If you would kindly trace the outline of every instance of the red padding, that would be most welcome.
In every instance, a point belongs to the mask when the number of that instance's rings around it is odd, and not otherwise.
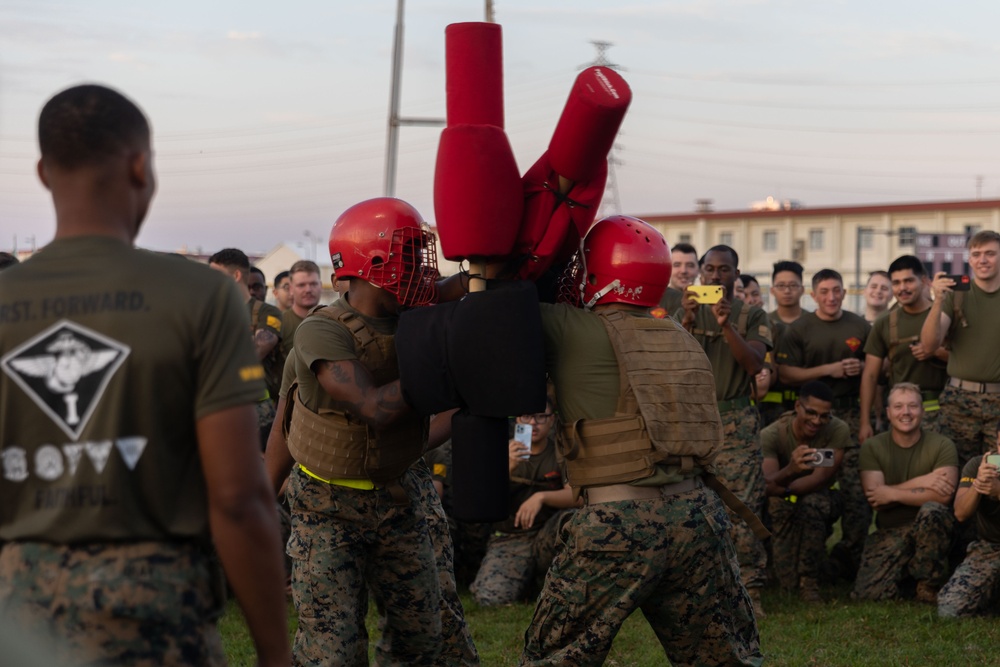
[[[446,79],[447,123],[449,127],[461,124],[504,126],[503,74],[502,61],[502,35],[500,24],[471,22],[451,24],[446,27]]]
[[[520,224],[523,206],[523,192],[517,165],[505,133],[498,127],[487,125],[460,125],[442,130],[438,152],[434,183],[435,220],[443,254],[448,260],[458,261],[475,257],[505,257],[511,253]]]
[[[517,273],[518,278],[535,281],[554,263],[565,262],[576,250],[580,241],[595,219],[605,187],[607,173],[606,160],[598,165],[597,171],[589,181],[577,182],[562,199],[555,192],[558,187],[558,176],[552,168],[547,152],[523,176],[524,200],[524,210],[515,249],[517,255],[526,256]]]
[[[590,179],[606,159],[631,100],[631,90],[623,78],[612,69],[605,67],[590,67],[583,71],[575,81],[550,143],[548,152],[553,169],[559,174],[573,181],[584,181]]]

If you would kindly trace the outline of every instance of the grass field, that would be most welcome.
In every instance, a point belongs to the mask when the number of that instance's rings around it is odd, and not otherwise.
[[[886,603],[863,603],[849,601],[847,587],[825,589],[826,605],[805,605],[796,598],[777,591],[765,591],[764,603],[768,616],[760,623],[761,641],[767,665],[790,667],[853,665],[892,666],[1000,666],[1000,625],[995,617],[962,621],[939,619],[932,607],[908,602]],[[467,619],[485,667],[515,665],[532,612],[532,605],[485,609],[463,595]],[[624,626],[606,663],[610,666],[666,665],[661,647],[640,614],[634,614]],[[230,664],[236,666],[251,666],[255,664],[253,648],[238,608],[232,602],[220,626]],[[289,631],[294,629],[294,611],[289,609]],[[369,633],[375,638],[374,615],[369,620]]]

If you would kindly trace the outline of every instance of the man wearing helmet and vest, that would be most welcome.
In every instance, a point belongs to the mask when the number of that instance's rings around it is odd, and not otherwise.
[[[365,624],[370,590],[382,615],[382,635],[375,652],[378,664],[434,665],[478,664],[478,658],[464,622],[452,572],[435,551],[435,543],[450,555],[446,520],[428,471],[420,459],[428,444],[428,420],[412,411],[402,399],[394,341],[398,315],[403,308],[429,304],[435,299],[436,255],[434,238],[414,208],[398,199],[380,198],[361,202],[342,213],[331,230],[329,246],[336,280],[349,280],[349,290],[336,304],[312,312],[296,330],[294,359],[296,384],[283,395],[291,410],[286,450],[273,444],[282,440],[272,437],[268,449],[268,469],[276,489],[296,461],[286,487],[293,524],[287,552],[292,559],[292,594],[299,618],[293,653],[298,665],[367,664],[368,652]]]
[[[671,664],[761,665],[758,633],[748,594],[741,582],[734,548],[728,533],[730,520],[708,472],[723,442],[710,361],[696,341],[673,320],[653,318],[647,311],[660,302],[671,273],[670,250],[661,234],[639,219],[615,215],[597,222],[585,236],[581,254],[569,272],[575,304],[541,305],[549,374],[554,381],[561,423],[560,447],[566,458],[568,483],[587,500],[564,529],[565,546],[552,562],[527,635],[521,665],[602,665],[622,622],[640,608],[660,640]],[[582,297],[583,309],[573,307]]]

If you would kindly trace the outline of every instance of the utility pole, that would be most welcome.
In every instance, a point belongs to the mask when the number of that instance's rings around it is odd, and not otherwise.
[[[401,118],[399,112],[403,53],[404,13],[404,0],[397,0],[397,12],[393,50],[390,99],[387,138],[384,184],[384,196],[391,197],[395,195],[396,172],[398,151],[399,127],[405,125],[414,126],[439,127],[445,124],[445,119],[417,118]]]
[[[607,157],[608,166],[606,186],[598,215],[598,219],[621,212],[621,205],[616,175],[616,166],[622,164],[616,157],[616,150],[620,149],[620,144],[614,143]],[[607,50],[613,45],[609,42],[596,40],[590,40],[597,52],[594,59],[588,66],[607,67],[614,70],[623,69],[616,64],[610,62],[607,57]]]

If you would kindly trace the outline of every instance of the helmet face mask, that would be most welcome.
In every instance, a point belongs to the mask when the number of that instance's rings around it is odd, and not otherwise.
[[[575,287],[576,304],[589,309],[601,304],[619,303],[649,307],[657,306],[669,282],[672,266],[669,247],[661,234],[642,220],[626,216],[611,216],[595,223],[582,242],[582,249],[564,274],[564,287]],[[574,289],[567,289],[569,299],[562,300],[573,304]]]
[[[432,304],[436,298],[437,262],[436,240],[414,208],[401,200],[390,198],[377,198],[360,203],[350,208],[339,217],[331,230],[329,246],[336,279],[360,278],[394,295],[399,303],[405,307]]]

